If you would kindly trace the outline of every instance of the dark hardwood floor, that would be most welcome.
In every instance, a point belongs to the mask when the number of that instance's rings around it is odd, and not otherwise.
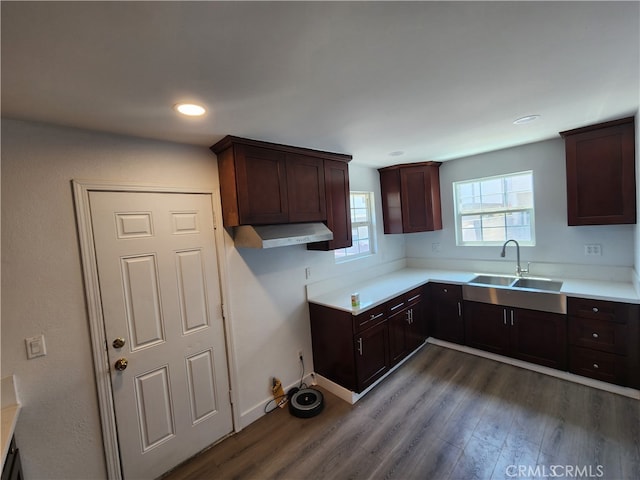
[[[427,345],[419,353],[353,406],[324,391],[325,410],[310,420],[292,417],[286,409],[278,409],[236,434],[175,469],[163,480],[220,479],[419,479],[425,480],[458,479],[592,478],[636,480],[640,478],[640,401],[434,345]]]

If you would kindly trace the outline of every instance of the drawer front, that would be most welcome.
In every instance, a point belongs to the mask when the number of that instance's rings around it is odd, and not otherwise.
[[[572,346],[570,349],[569,371],[576,374],[619,385],[627,386],[628,380],[628,372],[626,358],[615,354]]]
[[[430,283],[429,286],[431,295],[435,301],[443,301],[456,302],[462,300],[462,287],[458,285],[445,284],[439,283]]]
[[[628,315],[628,305],[621,303],[598,300],[594,300],[569,297],[567,300],[567,307],[569,315],[614,322],[626,323]]]
[[[424,294],[424,290],[423,285],[410,291],[404,294],[403,297],[407,307],[414,305],[419,302],[423,300]]]
[[[354,325],[354,332],[360,332],[369,327],[374,325],[378,323],[386,318],[387,308],[387,304],[381,304],[358,315],[353,317]]]
[[[605,320],[577,317],[569,317],[569,343],[573,345],[621,355],[627,355],[628,328],[626,324],[613,322]]]

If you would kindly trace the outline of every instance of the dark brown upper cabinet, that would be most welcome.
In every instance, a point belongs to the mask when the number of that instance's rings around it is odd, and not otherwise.
[[[334,235],[334,239],[330,241],[317,242],[306,245],[309,250],[332,250],[342,248],[349,248],[352,244],[352,230],[351,221],[349,176],[348,163],[342,161],[328,160],[324,160],[325,193],[327,206],[327,225]]]
[[[420,163],[399,165],[379,169],[381,186],[384,232],[388,234],[432,231],[442,229],[439,176],[440,162],[424,162]]]
[[[323,221],[334,234],[334,241],[310,244],[309,249],[326,250],[351,246],[351,222],[349,200],[348,162],[353,158],[349,155],[320,151],[228,136],[210,148],[217,155],[224,226],[284,224]]]
[[[559,133],[565,140],[566,154],[568,225],[593,225],[632,224],[636,223],[635,147],[635,139],[634,116],[618,120],[566,131]]]

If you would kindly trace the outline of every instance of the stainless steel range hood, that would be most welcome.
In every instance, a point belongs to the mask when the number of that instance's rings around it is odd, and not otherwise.
[[[234,243],[236,247],[245,248],[269,248],[310,243],[315,242],[333,240],[333,233],[322,223],[299,223],[297,224],[263,225],[258,226],[242,225],[234,228]]]

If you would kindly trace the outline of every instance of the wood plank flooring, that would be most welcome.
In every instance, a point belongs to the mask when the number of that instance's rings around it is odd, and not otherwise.
[[[292,417],[286,409],[277,409],[238,433],[183,464],[165,476],[164,480],[225,479],[408,479],[439,480],[565,478],[640,479],[640,401],[464,353],[429,344],[355,405],[350,405],[324,390],[325,410],[310,420]]]

